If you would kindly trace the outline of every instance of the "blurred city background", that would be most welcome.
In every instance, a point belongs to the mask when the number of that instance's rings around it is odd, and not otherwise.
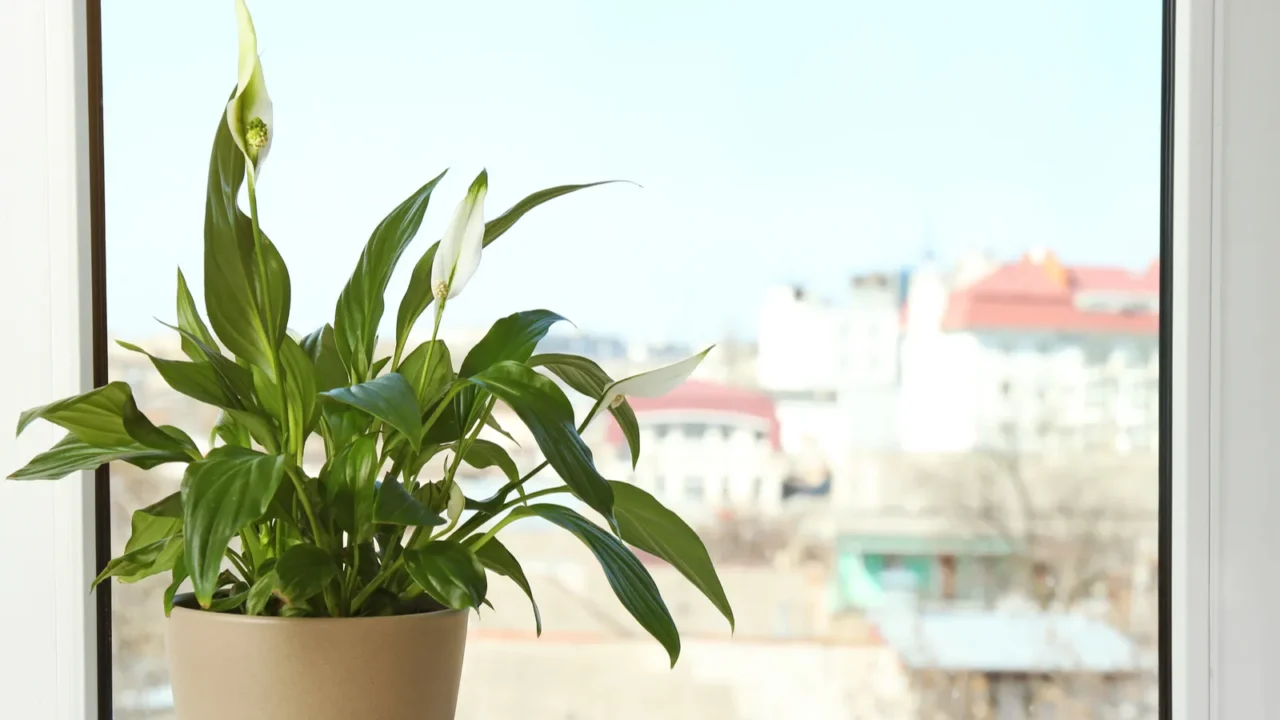
[[[1160,2],[981,0],[653,0],[637,4],[580,0],[367,3],[251,1],[277,126],[258,190],[264,226],[290,265],[293,328],[303,335],[326,322],[371,228],[410,191],[451,166],[387,293],[384,339],[411,266],[441,230],[471,176],[490,170],[489,218],[538,188],[616,177],[641,183],[590,189],[539,207],[486,253],[476,276],[446,314],[441,331],[456,359],[500,316],[541,307],[567,316],[540,349],[591,356],[616,378],[717,345],[692,381],[660,400],[633,399],[643,435],[640,464],[633,470],[616,426],[599,421],[587,437],[604,476],[642,485],[696,526],[713,555],[737,616],[736,633],[673,569],[646,557],[685,640],[678,666],[620,609],[595,561],[574,538],[526,520],[503,531],[531,581],[547,630],[537,639],[527,598],[501,577],[491,584],[492,609],[473,616],[458,720],[1144,720],[1156,717]],[[171,321],[177,266],[203,298],[201,233],[209,142],[235,75],[236,42],[231,1],[104,0],[103,23],[108,319],[112,335],[177,358],[176,338],[151,318]],[[171,720],[163,650],[162,579],[114,587],[114,691],[118,720]],[[206,438],[213,413],[169,391],[143,357],[112,347],[111,378],[133,383],[143,411]],[[130,511],[173,490],[179,480],[165,465],[151,472],[112,467],[113,543],[124,546]],[[497,436],[525,470],[537,462],[512,417],[517,446]],[[498,479],[476,473],[465,480],[480,496]]]
[[[493,605],[472,621],[460,718],[602,718],[883,719],[914,718],[1155,718],[1158,264],[1136,269],[1066,265],[1046,248],[1009,260],[977,253],[948,268],[926,261],[910,268],[855,275],[839,295],[815,296],[801,286],[771,287],[763,297],[754,342],[723,338],[692,380],[660,400],[631,399],[642,427],[642,460],[634,472],[619,430],[611,421],[593,425],[587,438],[605,477],[634,481],[676,510],[700,531],[716,561],[739,620],[733,636],[714,608],[659,559],[649,564],[686,639],[681,662],[669,672],[661,649],[618,607],[598,566],[573,537],[533,523],[513,524],[504,536],[530,576],[548,631],[536,639],[528,602],[514,585],[493,583]],[[159,601],[166,579],[115,588],[116,690],[120,720],[168,717]],[[539,351],[584,354],[618,377],[684,357],[695,348],[629,343],[613,336],[576,331],[549,335]],[[151,419],[195,430],[211,427],[215,412],[169,390],[144,357],[117,348],[111,356],[112,376],[132,383]],[[163,467],[147,473],[126,466],[112,468],[117,545],[124,543],[130,510],[174,490],[180,477]],[[520,445],[494,434],[525,472],[541,460],[516,417],[499,418]],[[465,480],[480,497],[504,479],[476,471]],[[479,326],[449,338],[456,358],[487,329]],[[152,351],[178,353],[172,336],[143,339]]]

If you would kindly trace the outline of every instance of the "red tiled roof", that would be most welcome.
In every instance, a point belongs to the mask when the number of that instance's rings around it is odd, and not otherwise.
[[[771,443],[776,448],[780,446],[780,428],[773,399],[767,394],[761,391],[690,379],[666,395],[656,398],[628,397],[628,401],[639,418],[647,413],[688,411],[693,412],[708,412],[743,415],[763,420],[768,424]],[[624,440],[620,429],[610,416],[606,436],[607,440],[614,444],[622,444]]]
[[[1159,265],[1155,262],[1143,272],[1135,273],[1123,268],[1061,265],[1051,254],[1038,261],[1028,258],[1003,266],[972,286],[952,293],[941,327],[950,331],[974,329],[1049,329],[1058,331],[1139,334],[1158,333],[1158,314],[1153,312],[1107,312],[1082,309],[1076,305],[1076,294],[1083,292],[1111,292],[1141,296],[1156,295],[1159,290]]]

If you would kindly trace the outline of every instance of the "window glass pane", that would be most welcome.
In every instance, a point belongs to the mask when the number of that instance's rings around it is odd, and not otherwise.
[[[630,398],[641,429],[641,458],[634,472],[623,434],[606,418],[584,433],[603,476],[631,480],[677,510],[704,538],[737,615],[736,633],[672,567],[643,555],[684,637],[681,661],[669,672],[664,652],[619,607],[592,556],[569,536],[531,520],[503,530],[538,596],[546,631],[536,639],[527,599],[504,578],[491,581],[493,609],[472,620],[458,718],[726,718],[1155,718],[1159,256],[1160,3],[1112,2],[798,0],[794,2],[487,3],[481,14],[469,3],[253,3],[277,129],[260,184],[261,221],[291,268],[291,329],[304,334],[333,320],[335,301],[374,225],[414,188],[451,166],[388,290],[378,357],[392,355],[396,309],[413,267],[480,168],[489,168],[488,217],[541,187],[619,177],[641,184],[588,189],[539,207],[484,253],[478,273],[441,322],[456,365],[499,316],[544,307],[569,317],[540,343],[539,352],[582,354],[621,378],[715,347],[688,383],[661,398]],[[209,143],[235,76],[236,33],[230,4],[103,0],[109,322],[112,334],[167,359],[183,357],[177,336],[152,318],[173,322],[177,267],[204,308],[202,226]],[[172,718],[162,635],[165,575],[114,588],[114,703],[119,720]],[[111,378],[134,384],[139,406],[154,422],[182,427],[205,448],[217,413],[169,389],[144,356],[113,346]],[[178,490],[181,466],[113,466],[113,547],[124,548],[132,510]],[[542,460],[518,416],[501,406],[496,417],[518,444],[490,431],[524,473]],[[507,480],[493,468],[465,472],[478,497]],[[430,336],[429,316],[415,328],[413,346]],[[580,419],[591,403],[567,389]],[[555,484],[547,472],[529,482],[531,491]]]

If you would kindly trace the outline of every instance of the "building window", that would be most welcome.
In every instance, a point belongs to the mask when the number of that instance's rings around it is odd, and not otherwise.
[[[654,476],[653,483],[653,487],[654,495],[660,498],[666,494],[666,484],[665,477],[659,474]]]
[[[753,503],[758,503],[762,500],[763,490],[763,479],[759,476],[753,477],[751,483],[750,498]]]
[[[690,476],[685,479],[683,490],[685,499],[692,502],[702,502],[705,498],[705,484],[703,478],[696,476]]]
[[[654,433],[655,437],[659,440],[663,440],[667,436],[669,428],[667,425],[657,425],[654,429]]]
[[[703,423],[685,423],[682,427],[683,435],[690,440],[698,440],[703,438],[707,432],[708,426]]]

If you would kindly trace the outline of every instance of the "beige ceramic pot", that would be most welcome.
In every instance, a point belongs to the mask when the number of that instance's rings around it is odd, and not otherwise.
[[[468,614],[464,611],[438,611],[403,616],[335,619],[256,617],[215,613],[175,606],[165,628],[177,720],[448,720],[454,719],[464,652]]]

